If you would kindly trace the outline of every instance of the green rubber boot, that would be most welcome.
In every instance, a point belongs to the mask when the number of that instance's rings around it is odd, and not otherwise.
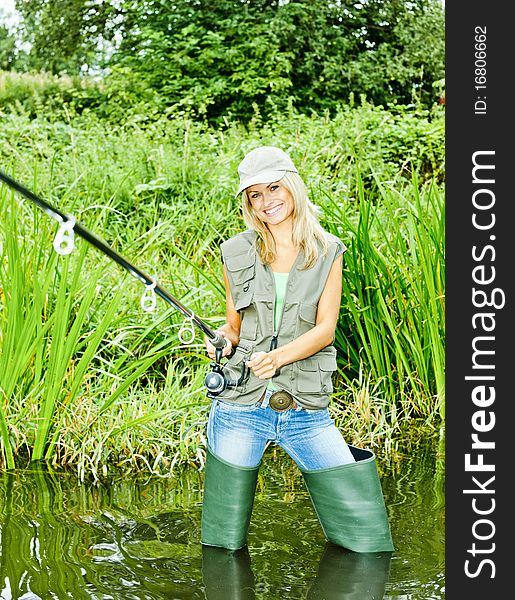
[[[327,540],[355,552],[372,552],[393,551],[393,545],[380,482],[373,452],[349,446],[356,462],[326,469],[302,471],[305,483]]]
[[[251,468],[235,466],[215,456],[208,447],[206,457],[201,532],[201,541],[204,545],[221,547],[231,550],[236,550],[246,545],[256,486],[259,467]]]

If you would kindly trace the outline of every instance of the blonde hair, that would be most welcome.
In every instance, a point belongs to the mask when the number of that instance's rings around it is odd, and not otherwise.
[[[321,254],[325,255],[328,248],[327,238],[323,229],[318,220],[320,209],[309,200],[305,184],[300,176],[293,172],[287,172],[280,181],[292,194],[294,207],[292,215],[293,223],[292,235],[295,246],[304,251],[305,260],[301,268],[306,269],[312,267]],[[275,260],[276,256],[275,241],[267,225],[256,216],[246,190],[242,194],[242,204],[243,218],[247,227],[256,232],[260,242],[257,247],[261,260],[264,264],[269,264]]]

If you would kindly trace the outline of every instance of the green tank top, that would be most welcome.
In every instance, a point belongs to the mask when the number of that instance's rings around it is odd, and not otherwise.
[[[279,273],[273,272],[274,276],[276,293],[274,309],[274,328],[276,332],[280,323],[283,308],[286,289],[289,273]],[[271,380],[268,384],[267,389],[276,390],[276,389]]]
[[[278,273],[274,272],[276,295],[274,309],[274,329],[277,331],[280,321],[283,309],[286,289],[289,273]]]

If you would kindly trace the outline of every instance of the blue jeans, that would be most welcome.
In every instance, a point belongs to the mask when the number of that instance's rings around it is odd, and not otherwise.
[[[230,404],[215,399],[211,407],[207,430],[209,447],[215,455],[234,465],[245,467],[257,467],[267,446],[272,441],[285,450],[302,470],[313,470],[334,467],[355,461],[344,439],[331,418],[327,409],[308,411],[304,409],[292,409],[282,412],[276,412],[268,406],[264,408],[260,405],[242,406]]]

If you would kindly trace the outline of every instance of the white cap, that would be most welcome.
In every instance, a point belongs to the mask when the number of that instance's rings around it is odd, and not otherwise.
[[[287,172],[299,173],[298,172],[291,159],[284,151],[279,148],[271,146],[261,146],[249,152],[240,163],[238,167],[238,172],[240,179],[240,184],[235,195],[237,196],[245,189],[253,184],[270,183],[282,179]]]

